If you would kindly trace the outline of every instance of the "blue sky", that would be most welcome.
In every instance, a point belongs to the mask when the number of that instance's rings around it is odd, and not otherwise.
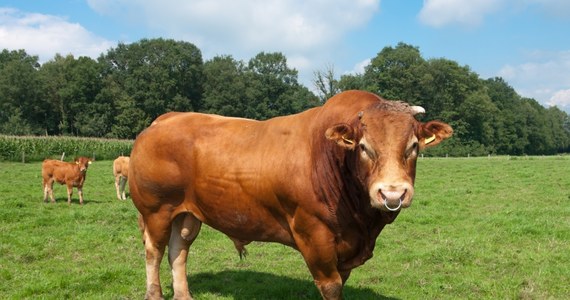
[[[299,71],[300,81],[311,89],[314,72],[332,66],[337,76],[348,73],[361,72],[369,60],[385,47],[403,42],[419,47],[424,58],[446,58],[468,66],[483,78],[501,76],[523,96],[534,98],[545,106],[556,105],[570,113],[570,0],[295,0],[51,0],[0,0],[0,49],[25,49],[28,54],[39,56],[41,63],[52,59],[55,54],[97,57],[120,42],[129,43],[145,38],[167,38],[191,42],[201,49],[205,61],[217,55],[229,55],[246,61],[260,52],[282,52],[287,56],[289,65]]]

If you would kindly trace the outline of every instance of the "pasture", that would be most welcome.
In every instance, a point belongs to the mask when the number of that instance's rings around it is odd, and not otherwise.
[[[570,157],[563,157],[419,159],[415,198],[412,207],[402,212],[393,224],[387,226],[378,239],[374,257],[364,265],[354,270],[344,290],[345,299],[569,299],[570,292]],[[145,290],[144,252],[136,222],[137,213],[130,199],[123,201],[116,200],[112,170],[112,160],[94,162],[89,168],[84,189],[85,205],[80,207],[75,189],[71,207],[66,204],[65,186],[54,185],[57,204],[42,203],[41,163],[0,163],[0,299],[143,299]],[[190,250],[188,269],[189,285],[195,299],[320,299],[319,294],[299,253],[282,245],[253,243],[248,246],[249,255],[241,261],[229,239],[204,225],[200,234]],[[165,257],[161,273],[165,297],[172,298],[170,275]]]

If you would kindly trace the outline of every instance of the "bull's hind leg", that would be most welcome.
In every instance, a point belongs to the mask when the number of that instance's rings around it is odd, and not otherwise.
[[[120,175],[116,175],[115,178],[115,185],[117,197],[117,199],[122,200],[120,192],[120,185],[121,177]]]
[[[176,217],[172,224],[172,229],[169,244],[169,262],[172,270],[174,297],[176,299],[192,299],[188,287],[186,268],[188,249],[198,234],[202,223],[191,214],[181,214]]]
[[[168,243],[171,230],[171,223],[169,211],[161,213],[160,211],[144,218],[144,234],[143,234],[146,257],[147,292],[146,290],[145,299],[163,299],[159,275],[160,266],[167,243]]]
[[[71,201],[73,192],[73,186],[69,184],[67,184],[67,191],[68,201],[68,205],[71,205]]]
[[[52,203],[55,203],[55,199],[53,189],[54,182],[55,181],[51,180],[46,185],[47,190]]]
[[[127,199],[126,194],[126,190],[127,178],[123,176],[121,176],[120,179],[120,187],[122,198],[122,200],[126,200]]]
[[[43,184],[44,196],[43,200],[44,202],[48,202],[48,196],[50,193],[50,188],[49,181],[43,180]]]

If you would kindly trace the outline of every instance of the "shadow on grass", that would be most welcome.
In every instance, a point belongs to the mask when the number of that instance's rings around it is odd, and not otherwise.
[[[231,270],[214,273],[200,273],[188,276],[189,287],[192,294],[196,299],[211,299],[213,295],[227,297],[238,300],[265,299],[322,299],[312,280],[303,280],[267,273],[251,271],[237,270],[235,271]],[[343,289],[343,298],[348,300],[353,299],[364,299],[397,300],[397,298],[390,297],[379,294],[368,288],[357,288],[348,286]],[[167,299],[173,297],[172,287],[171,286],[164,291]]]
[[[96,200],[84,198],[84,205],[89,204],[95,204],[106,203],[107,201]],[[65,203],[66,205],[68,200],[67,197],[53,197],[55,198],[55,202],[56,204],[61,203]],[[77,198],[72,197],[71,201],[71,205],[75,205],[75,204],[79,205],[79,199]],[[41,201],[45,204],[53,204],[49,198],[47,202],[43,201],[43,197]]]

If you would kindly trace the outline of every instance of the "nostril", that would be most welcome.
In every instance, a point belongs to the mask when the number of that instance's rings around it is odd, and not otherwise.
[[[402,191],[394,190],[384,190],[380,189],[379,192],[379,193],[383,199],[383,200],[392,201],[397,201],[404,197],[406,193],[406,190]]]

